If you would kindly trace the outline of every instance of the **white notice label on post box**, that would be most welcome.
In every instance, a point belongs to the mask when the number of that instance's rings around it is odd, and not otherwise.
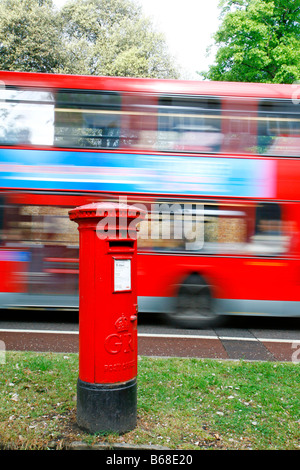
[[[114,259],[114,291],[126,291],[131,290],[131,260],[129,259]]]

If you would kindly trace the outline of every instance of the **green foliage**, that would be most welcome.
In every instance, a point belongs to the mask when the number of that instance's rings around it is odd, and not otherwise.
[[[221,80],[251,82],[282,83],[292,83],[300,78],[300,5],[298,0],[221,0],[220,3],[222,24],[214,36],[215,42],[219,47],[216,56],[216,60],[207,73],[201,74],[206,78],[214,80]]]
[[[68,49],[73,52],[75,59],[70,62],[68,70],[72,73],[81,73],[101,75],[170,78],[178,78],[177,73],[168,54],[163,36],[155,31],[148,19],[143,17],[139,6],[130,0],[79,0],[74,0],[66,4],[61,13],[65,26],[65,32],[68,38]]]
[[[63,51],[61,34],[59,30],[59,20],[58,16],[53,9],[52,0],[18,0],[18,2],[11,0],[0,0],[0,69],[5,70],[30,71],[43,72],[56,72],[60,70],[63,65],[65,58]]]
[[[132,0],[70,0],[59,12],[55,9],[52,0],[0,0],[0,69],[6,70],[65,73],[78,74],[170,78],[178,78],[178,74],[167,49],[164,37],[154,29],[150,21],[142,15],[141,8]]]

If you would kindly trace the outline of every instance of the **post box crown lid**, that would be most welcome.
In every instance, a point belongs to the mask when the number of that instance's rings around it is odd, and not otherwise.
[[[128,205],[123,203],[105,202],[99,203],[92,203],[77,207],[69,211],[69,218],[73,220],[85,218],[100,218],[112,216],[120,218],[124,217],[133,219],[144,216],[145,211],[133,205]]]

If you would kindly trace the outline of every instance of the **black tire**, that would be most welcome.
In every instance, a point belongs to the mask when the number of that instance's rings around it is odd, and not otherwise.
[[[211,289],[203,277],[194,273],[188,277],[179,287],[176,305],[174,312],[168,314],[168,317],[172,324],[178,327],[194,329],[201,329],[219,326],[222,322],[223,318],[215,313],[213,306],[213,298],[211,294]]]

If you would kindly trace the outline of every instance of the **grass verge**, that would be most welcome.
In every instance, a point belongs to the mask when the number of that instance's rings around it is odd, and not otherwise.
[[[122,435],[111,434],[103,435],[91,435],[80,430],[76,423],[76,388],[78,373],[78,354],[7,352],[5,363],[0,365],[0,445],[2,449],[63,449],[72,441],[82,441],[92,445],[98,443],[125,443],[135,445],[158,445],[173,449],[300,449],[299,432],[300,417],[299,412],[299,364],[279,363],[167,358],[139,357],[137,423],[135,430]]]

